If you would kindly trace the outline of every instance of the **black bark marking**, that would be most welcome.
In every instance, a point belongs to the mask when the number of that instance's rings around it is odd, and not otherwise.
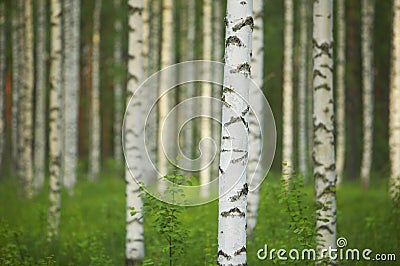
[[[325,79],[328,77],[322,73],[322,72],[317,69],[313,71],[313,79],[314,79],[318,76],[319,76],[324,79]]]
[[[240,72],[244,73],[246,77],[250,76],[251,74],[251,68],[249,64],[248,63],[245,63],[238,65],[236,69],[231,70],[230,73],[240,73]]]
[[[331,91],[331,87],[326,83],[319,85],[314,88],[315,92],[316,91],[320,89],[324,89],[328,91]]]
[[[241,121],[241,118],[239,117],[231,117],[229,121],[224,124],[224,126],[228,126],[237,122]]]
[[[246,196],[248,193],[248,185],[249,184],[245,183],[242,189],[238,192],[237,193],[237,194],[229,198],[230,201],[232,202],[236,201],[241,198],[239,197]]]
[[[223,87],[223,93],[234,93],[234,89],[229,87]]]
[[[331,48],[333,47],[333,42],[328,43],[324,42],[319,45],[315,39],[313,39],[313,46],[320,50],[320,53],[317,54],[313,57],[316,58],[317,58],[323,55],[327,55],[330,58],[332,58]]]
[[[254,26],[254,21],[253,17],[250,16],[246,18],[242,21],[234,26],[233,26],[232,30],[235,32],[241,29],[246,26],[250,26],[250,27],[253,32]]]
[[[220,166],[219,165],[219,170],[221,174],[224,174],[224,172]]]
[[[238,158],[234,159],[231,160],[231,163],[236,163],[244,160],[247,159],[248,155],[248,153],[247,151],[244,155]]]
[[[245,110],[242,111],[241,115],[244,116],[249,112],[250,108],[250,106],[248,105]]]
[[[328,231],[330,234],[333,234],[333,230],[329,227],[331,226],[325,225],[320,225],[319,227],[318,225],[317,231],[324,230]]]
[[[230,45],[235,45],[239,47],[243,47],[244,45],[242,41],[236,36],[229,36],[226,41],[225,43],[225,47],[228,47]]]
[[[238,250],[234,252],[235,257],[236,256],[243,252],[246,252],[246,247],[244,246]]]
[[[218,256],[222,256],[226,258],[228,260],[232,259],[230,258],[232,257],[223,251],[221,250],[218,251]]]
[[[245,213],[239,210],[239,208],[235,207],[233,208],[232,208],[228,211],[221,212],[221,216],[226,218],[226,217],[230,216],[234,216],[245,217]]]

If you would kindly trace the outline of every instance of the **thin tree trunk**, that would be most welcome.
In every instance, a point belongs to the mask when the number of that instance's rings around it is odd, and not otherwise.
[[[389,117],[389,143],[390,155],[391,169],[389,191],[390,196],[395,203],[400,203],[400,0],[394,0],[393,5],[393,25],[392,48],[392,64],[391,75]]]
[[[285,0],[285,25],[284,42],[283,83],[283,123],[282,156],[282,176],[287,186],[289,181],[292,171],[293,137],[293,60],[293,0]]]
[[[49,73],[50,77],[49,114],[49,169],[50,187],[49,196],[50,202],[48,218],[48,239],[50,240],[58,235],[58,230],[60,217],[61,195],[61,177],[60,173],[61,155],[61,146],[62,148],[61,133],[62,81],[62,67],[61,54],[62,50],[61,31],[62,9],[60,0],[51,0],[51,20],[50,18],[51,32],[50,57],[51,59]]]
[[[123,104],[122,100],[123,92],[123,86],[122,65],[122,22],[120,17],[121,7],[121,0],[114,0],[114,6],[116,15],[114,23],[115,36],[114,49],[114,67],[115,71],[114,82],[114,123],[113,127],[114,133],[114,159],[117,164],[120,165],[122,164],[122,143],[121,136],[122,120]]]
[[[80,67],[79,63],[80,31],[80,0],[72,0],[68,1],[64,1],[64,40],[65,42],[64,49],[63,72],[64,76],[63,80],[64,94],[64,137],[63,176],[63,183],[71,195],[73,191],[76,181],[76,177],[78,152],[78,113],[79,91],[79,79]]]
[[[246,265],[246,211],[248,187],[246,180],[246,167],[248,159],[248,137],[249,89],[249,81],[246,77],[250,77],[250,65],[252,44],[253,16],[252,12],[253,6],[253,0],[228,0],[227,4],[225,54],[224,85],[222,100],[222,133],[220,158],[219,197],[218,242],[218,265]]]
[[[303,176],[304,180],[308,180],[308,164],[307,157],[308,159],[307,130],[307,63],[307,37],[308,33],[307,12],[307,0],[301,0],[300,5],[300,30],[299,53],[299,60],[298,83],[298,123],[299,127],[298,146],[298,152],[299,168],[300,172]]]
[[[2,162],[6,137],[5,136],[6,131],[5,128],[5,92],[5,78],[6,60],[6,56],[5,49],[6,51],[5,28],[5,3],[1,1],[0,6],[0,172],[1,174],[3,169]]]
[[[208,82],[202,82],[202,91],[201,96],[204,97],[202,101],[202,115],[207,117],[202,117],[201,122],[201,140],[203,140],[200,168],[200,182],[201,188],[200,193],[201,197],[206,198],[208,197],[210,193],[208,184],[211,179],[211,168],[209,164],[212,160],[211,151],[211,142],[206,139],[212,137],[211,126],[211,111],[212,84]],[[203,60],[212,60],[212,0],[203,0]],[[206,71],[204,76],[205,80],[211,80],[211,73]]]
[[[12,168],[15,173],[18,174],[18,162],[17,158],[18,154],[18,136],[19,132],[18,130],[19,92],[21,84],[20,71],[20,60],[21,50],[19,24],[19,1],[13,2],[12,21],[12,30],[11,34],[12,42],[12,94],[11,125],[11,130],[12,134],[11,139],[11,155],[13,164]]]
[[[363,97],[363,152],[361,164],[361,180],[363,188],[365,189],[369,187],[370,175],[372,161],[373,147],[373,115],[374,103],[373,94],[374,82],[373,59],[374,54],[373,49],[373,34],[374,12],[374,4],[373,0],[362,0],[362,67]]]
[[[45,157],[46,143],[46,89],[47,82],[46,75],[47,67],[46,59],[47,61],[46,39],[47,19],[46,4],[46,0],[39,0],[37,3],[37,18],[36,59],[36,71],[37,75],[36,80],[36,94],[35,96],[36,100],[35,121],[34,164],[35,175],[33,183],[35,192],[39,192],[42,188],[44,183],[45,175],[46,159]]]
[[[336,104],[335,108],[336,112],[336,125],[337,129],[336,134],[337,139],[336,142],[336,158],[337,180],[337,184],[340,185],[343,179],[343,172],[345,159],[346,131],[345,127],[346,123],[345,108],[345,83],[346,77],[345,73],[346,69],[346,35],[345,12],[345,0],[337,0],[337,32],[336,71],[336,83],[337,87],[336,94]]]
[[[92,43],[93,47],[92,54],[92,84],[91,107],[90,141],[89,156],[90,161],[89,164],[89,180],[94,181],[98,178],[98,176],[100,169],[100,144],[101,146],[100,139],[101,132],[100,119],[100,20],[102,0],[96,0],[95,4],[93,16],[93,34]]]
[[[167,154],[170,155],[173,148],[172,142],[175,140],[172,133],[171,125],[165,125],[165,120],[170,109],[171,109],[173,101],[171,93],[168,95],[164,95],[160,97],[158,105],[159,109],[158,124],[159,128],[158,133],[158,144],[157,157],[158,171],[162,177],[168,173],[168,161]],[[161,46],[161,69],[169,66],[173,64],[175,60],[174,49],[174,38],[173,25],[174,21],[173,12],[173,0],[164,0],[162,8],[162,18],[163,24]],[[172,84],[174,78],[161,73],[160,84]],[[165,189],[163,182],[158,182],[160,192]]]
[[[262,169],[259,164],[260,157],[262,150],[262,136],[261,132],[262,128],[262,120],[260,125],[258,120],[263,118],[258,116],[262,113],[262,99],[259,98],[259,95],[256,90],[251,90],[249,96],[251,105],[253,110],[249,114],[249,148],[248,175],[247,177],[248,183],[260,184],[263,177]],[[252,65],[252,77],[256,84],[261,88],[263,87],[264,69],[264,64],[263,60],[264,56],[263,13],[263,6],[262,1],[255,1],[253,6],[255,23],[253,35],[252,48],[253,48]],[[247,212],[247,234],[250,236],[256,225],[259,200],[259,192],[260,186],[254,189],[250,185],[250,190],[248,195]]]
[[[139,187],[137,183],[143,178],[143,173],[144,167],[142,163],[143,161],[140,147],[142,142],[143,132],[143,126],[140,121],[142,121],[143,110],[142,101],[135,96],[130,104],[134,107],[127,107],[125,122],[125,151],[127,159],[134,158],[133,169],[126,168],[125,178],[126,182],[126,265],[138,265],[144,256],[144,248],[143,221],[141,213],[143,204],[142,200],[139,196],[140,192]],[[143,20],[142,16],[143,4],[143,0],[128,0],[129,12],[129,45],[128,52],[129,56],[128,69],[127,102],[131,99],[131,97],[140,84],[143,78],[143,56],[142,51],[143,31],[142,33]],[[138,213],[132,216],[130,214],[132,206]],[[134,171],[136,181],[132,178],[130,170]]]
[[[322,1],[314,1],[313,20],[313,60],[314,64],[313,77],[314,99],[314,111],[313,115],[314,127],[314,139],[313,158],[316,200],[317,204],[317,221],[316,225],[317,241],[317,247],[318,251],[325,248],[336,248],[336,180],[335,163],[334,140],[334,130],[333,83],[333,28],[332,24],[333,4],[331,0],[326,0]]]
[[[24,32],[25,43],[24,52],[24,81],[25,79],[23,94],[20,94],[21,107],[20,118],[22,128],[21,129],[21,155],[20,159],[21,161],[20,165],[22,177],[24,184],[25,193],[28,198],[33,197],[33,163],[32,158],[33,130],[33,95],[34,81],[33,58],[33,28],[32,5],[32,0],[26,0],[24,3],[24,21],[25,19]]]
[[[213,60],[219,62],[223,61],[224,35],[224,25],[222,12],[222,1],[212,1],[213,9],[213,42]],[[215,99],[220,100],[222,96],[222,86],[213,85],[212,94],[213,100],[212,111],[213,117],[219,120],[221,119],[221,114],[222,108],[220,102],[215,100]],[[220,139],[221,127],[219,123],[212,123],[212,138],[215,142],[217,147],[220,147]],[[212,163],[212,176],[218,176],[219,153],[218,151]],[[218,72],[213,72],[212,75],[218,75]]]

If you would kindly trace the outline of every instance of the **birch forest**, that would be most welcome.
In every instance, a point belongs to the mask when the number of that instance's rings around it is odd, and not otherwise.
[[[400,0],[0,0],[0,265],[144,265],[400,265]]]

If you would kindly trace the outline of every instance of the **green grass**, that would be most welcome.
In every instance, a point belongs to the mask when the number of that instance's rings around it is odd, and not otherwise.
[[[51,244],[46,243],[47,197],[47,188],[32,200],[21,198],[17,182],[9,177],[0,181],[0,255],[3,259],[7,257],[15,257],[15,264],[38,265],[124,265],[124,242],[125,196],[124,181],[109,172],[98,183],[79,182],[75,192],[75,197],[70,197],[64,190],[62,197],[62,209],[59,240]],[[337,225],[338,229],[337,237],[345,237],[348,242],[347,248],[370,248],[373,252],[394,253],[400,262],[400,217],[399,212],[394,211],[388,198],[386,181],[382,179],[373,183],[368,191],[362,190],[357,182],[344,184],[337,193],[338,203]],[[272,265],[270,260],[260,261],[257,257],[257,251],[266,244],[271,248],[300,248],[304,243],[294,231],[287,207],[287,202],[282,200],[280,184],[273,178],[265,181],[261,189],[262,197],[257,228],[248,242],[247,253],[249,265]],[[182,223],[189,231],[183,255],[177,260],[177,265],[215,265],[217,248],[217,226],[218,208],[216,201],[202,206],[185,208],[182,214]],[[166,242],[156,234],[151,225],[151,217],[146,217],[145,222],[145,236],[146,260],[157,265],[164,265],[167,260]],[[301,189],[300,206],[303,214],[313,223],[313,189],[311,185]],[[362,261],[357,265],[379,265]],[[341,262],[340,265],[355,265],[355,262]],[[306,263],[300,261],[299,266]],[[294,262],[287,262],[291,266]],[[397,265],[388,263],[384,265]],[[285,264],[281,261],[277,264]]]

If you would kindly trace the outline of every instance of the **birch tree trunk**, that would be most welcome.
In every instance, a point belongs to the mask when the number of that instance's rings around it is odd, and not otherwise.
[[[61,56],[62,44],[61,27],[62,13],[61,0],[51,0],[51,17],[50,21],[51,29],[50,56],[50,68],[49,72],[50,78],[49,113],[49,173],[50,183],[49,198],[50,202],[48,218],[48,239],[50,240],[58,235],[58,231],[60,216],[61,194],[61,177],[60,173],[61,155],[61,149],[62,145],[61,136],[61,117],[62,95],[62,67]]]
[[[220,158],[219,197],[218,242],[218,265],[246,265],[246,210],[248,186],[246,180],[246,167],[248,159],[248,137],[249,89],[249,81],[246,77],[250,77],[250,65],[252,45],[253,16],[252,12],[253,4],[252,0],[228,0],[227,4],[225,54],[224,86],[222,100],[223,104],[222,111],[222,133]]]
[[[201,130],[201,140],[203,141],[201,159],[200,182],[201,188],[200,193],[203,198],[207,198],[210,194],[209,187],[205,186],[210,182],[211,178],[211,166],[208,164],[212,161],[211,150],[211,142],[206,139],[212,137],[211,118],[209,117],[202,117],[200,126]],[[212,60],[212,0],[203,0],[203,60]],[[202,91],[201,96],[205,98],[202,102],[202,115],[207,116],[211,116],[211,111],[212,84],[207,82],[202,82]],[[205,71],[205,79],[210,81],[211,77],[211,73]]]
[[[64,140],[63,173],[63,184],[68,190],[70,194],[73,194],[73,189],[76,182],[76,177],[78,150],[78,114],[79,92],[79,71],[80,23],[80,0],[71,0],[69,1],[64,1],[64,40],[65,40],[64,49],[63,72],[64,76],[63,80],[64,94],[64,137],[63,142]]]
[[[292,170],[293,139],[293,60],[293,0],[285,0],[285,19],[284,42],[283,83],[283,128],[282,151],[282,159],[283,163],[282,168],[282,175],[286,185],[288,185]]]
[[[212,49],[213,53],[213,60],[219,62],[223,61],[224,35],[224,27],[222,11],[222,1],[212,1],[213,11],[213,35],[213,47]],[[212,123],[212,138],[215,142],[217,147],[220,147],[220,139],[221,127],[219,123]],[[212,113],[214,118],[221,119],[221,104],[217,101],[213,100]],[[218,176],[219,153],[218,151],[212,163],[212,176]],[[221,99],[222,93],[222,87],[217,85],[213,85],[212,94],[213,99]],[[212,75],[219,75],[213,72]]]
[[[373,49],[373,34],[374,12],[374,4],[373,0],[363,0],[362,3],[362,67],[363,99],[363,152],[361,164],[361,180],[363,188],[365,189],[369,187],[370,175],[373,150],[373,116],[374,102],[373,95],[374,81],[373,58],[374,54]]]
[[[168,173],[168,159],[166,155],[173,147],[172,142],[176,139],[172,135],[172,131],[171,126],[164,125],[166,117],[172,105],[173,100],[171,95],[165,95],[160,97],[158,105],[159,109],[158,123],[159,127],[158,134],[158,142],[157,157],[158,171],[162,177]],[[174,36],[173,25],[174,21],[173,12],[173,0],[164,0],[162,3],[162,29],[161,52],[161,69],[173,65],[175,56],[174,53]],[[161,74],[160,80],[161,84],[172,84],[172,77]],[[158,181],[160,191],[164,191],[163,183]],[[163,146],[162,138],[163,139],[168,141],[165,141]],[[160,130],[164,127],[164,131]]]
[[[300,5],[300,33],[299,50],[298,85],[298,123],[299,127],[298,146],[298,152],[299,168],[300,172],[303,176],[304,180],[308,180],[308,154],[307,147],[308,149],[307,140],[307,99],[307,41],[308,30],[307,15],[307,0],[301,0]]]
[[[46,144],[46,84],[47,86],[46,77],[47,68],[46,65],[47,56],[46,43],[47,16],[46,7],[46,0],[39,0],[37,3],[37,21],[36,56],[36,96],[35,94],[36,102],[35,119],[34,166],[35,175],[34,176],[33,184],[35,192],[39,192],[43,187],[45,176],[45,164],[46,160],[45,156]]]
[[[100,136],[101,132],[100,119],[100,54],[100,20],[102,0],[96,0],[95,4],[93,16],[93,27],[92,50],[92,84],[91,107],[90,141],[89,154],[89,180],[94,182],[97,178],[100,170]]]
[[[345,73],[346,69],[346,35],[345,12],[345,0],[337,0],[337,32],[336,71],[336,83],[337,87],[336,92],[336,104],[335,108],[336,112],[336,134],[337,138],[336,143],[336,159],[337,179],[337,183],[339,186],[342,182],[343,176],[343,172],[345,160],[346,131],[345,127],[346,123],[345,108],[345,83],[346,77]]]
[[[333,32],[332,28],[333,12],[333,4],[331,0],[321,0],[319,1],[314,1],[313,20],[313,60],[314,64],[313,75],[314,101],[313,115],[314,127],[314,138],[313,159],[315,186],[315,193],[317,205],[317,221],[316,225],[317,241],[317,248],[319,251],[324,248],[336,248],[336,182],[335,163],[334,140],[334,121],[333,94]]]
[[[6,52],[5,29],[5,3],[1,1],[0,6],[0,174],[3,168],[2,166],[2,162],[6,137],[5,136],[6,131],[5,130],[5,91],[5,79],[6,59],[6,55],[5,50]]]
[[[24,3],[24,18],[25,22],[24,29],[25,46],[24,49],[24,80],[25,80],[23,92],[20,96],[21,111],[19,114],[22,128],[21,129],[21,157],[19,158],[22,178],[26,195],[30,199],[33,195],[33,161],[32,155],[33,133],[33,97],[34,81],[33,58],[33,33],[32,0],[26,0]]]
[[[120,165],[122,164],[122,143],[121,136],[123,103],[122,101],[123,89],[123,81],[121,73],[122,71],[122,23],[121,19],[119,15],[121,11],[121,0],[114,0],[114,7],[117,15],[116,15],[114,23],[115,36],[114,47],[114,68],[116,71],[114,78],[114,119],[113,123],[114,137],[114,159],[117,164]]]
[[[125,178],[126,182],[126,265],[139,265],[144,256],[144,247],[143,220],[140,213],[143,205],[142,200],[139,196],[140,193],[139,186],[130,174],[129,168],[126,168]],[[143,78],[143,63],[142,48],[143,34],[142,30],[143,22],[142,14],[143,8],[143,0],[128,0],[129,12],[129,41],[128,56],[129,54],[128,69],[127,102],[129,101],[134,92],[140,84]],[[135,162],[132,171],[139,174],[135,177],[138,182],[143,178],[143,161],[140,147],[143,136],[143,125],[138,125],[138,121],[142,121],[143,110],[142,102],[135,96],[131,103],[131,107],[127,109],[125,121],[125,154],[127,158],[135,158]],[[132,206],[138,212],[133,216],[130,215]]]
[[[12,42],[12,94],[11,125],[11,153],[13,165],[12,167],[14,172],[18,174],[18,162],[17,158],[18,150],[18,141],[17,143],[19,133],[18,128],[19,92],[21,83],[20,80],[20,56],[21,50],[19,28],[19,1],[14,1],[12,7],[13,7],[12,16],[12,30],[11,34]]]
[[[195,40],[196,20],[195,22],[196,14],[196,5],[195,0],[188,0],[187,9],[187,19],[188,27],[187,25],[186,47],[186,60],[195,60]],[[188,123],[188,128],[184,132],[184,150],[191,159],[194,155],[193,142],[194,138],[195,126],[193,122]],[[194,83],[187,83],[186,86],[186,98],[189,99],[195,97],[195,87]],[[185,111],[186,119],[191,119],[194,115],[194,109],[195,109],[193,101],[189,101],[187,105],[187,109]],[[194,80],[195,78],[195,69],[190,69],[187,73],[191,76],[187,79]]]
[[[263,119],[255,116],[262,113],[262,102],[255,90],[251,90],[249,97],[251,105],[253,110],[249,113],[249,159],[247,168],[248,170],[248,174],[247,179],[250,184],[250,178],[252,178],[254,184],[260,184],[263,177],[263,173],[259,164],[259,156],[262,150],[262,141],[261,128],[257,119]],[[262,1],[254,1],[253,9],[255,22],[252,45],[253,50],[252,63],[252,78],[257,85],[261,88],[263,87],[264,70],[264,64],[263,60],[264,56],[263,13],[263,5]],[[250,236],[256,225],[259,200],[259,191],[260,185],[254,190],[250,191],[248,195],[247,210],[247,234]],[[249,174],[254,174],[254,176],[250,176]]]
[[[389,145],[390,153],[391,171],[390,178],[389,193],[392,199],[396,204],[400,204],[400,0],[394,0],[393,5],[393,25],[392,48],[392,62],[390,90],[389,122]]]

